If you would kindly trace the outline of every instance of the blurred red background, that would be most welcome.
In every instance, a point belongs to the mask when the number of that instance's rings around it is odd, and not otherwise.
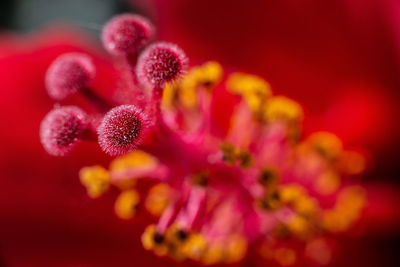
[[[306,111],[305,134],[318,130],[328,130],[338,135],[347,147],[364,148],[372,155],[370,165],[365,177],[368,187],[372,188],[374,203],[369,204],[370,214],[366,219],[366,235],[340,243],[342,255],[334,264],[338,266],[395,266],[399,248],[399,235],[398,152],[400,148],[398,117],[400,113],[399,107],[400,69],[400,3],[395,0],[340,0],[330,1],[308,0],[250,0],[246,1],[212,0],[193,1],[181,0],[132,1],[134,6],[150,17],[157,26],[160,39],[178,43],[187,53],[193,65],[209,60],[218,60],[227,68],[258,74],[270,82],[276,94],[284,94],[302,103]],[[53,105],[44,88],[44,72],[56,55],[69,51],[85,51],[93,55],[100,74],[96,81],[96,88],[104,95],[115,83],[115,72],[99,43],[83,34],[82,30],[51,26],[30,35],[0,34],[0,77],[2,82],[0,93],[1,148],[0,161],[0,266],[153,266],[172,263],[144,251],[140,243],[140,235],[148,219],[141,217],[130,222],[119,221],[113,214],[113,192],[95,201],[89,199],[79,183],[77,174],[80,167],[97,163],[107,164],[109,158],[103,155],[95,145],[85,144],[68,158],[52,158],[43,151],[39,142],[38,131],[40,121]],[[251,257],[242,265],[251,267],[257,264],[255,257]],[[68,103],[82,103],[82,99],[73,99]]]

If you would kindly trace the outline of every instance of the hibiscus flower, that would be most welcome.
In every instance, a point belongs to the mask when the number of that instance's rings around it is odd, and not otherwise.
[[[4,87],[2,100],[4,124],[2,148],[7,152],[2,155],[2,182],[4,190],[2,210],[4,238],[1,245],[5,265],[17,266],[48,265],[67,265],[124,266],[125,262],[153,264],[166,263],[147,253],[143,253],[139,240],[143,228],[148,222],[148,218],[135,218],[136,222],[121,222],[113,217],[112,212],[116,190],[94,202],[88,198],[76,177],[81,167],[96,164],[106,165],[111,160],[101,152],[99,147],[91,144],[83,143],[68,158],[56,159],[49,157],[40,146],[37,128],[40,122],[52,105],[46,93],[44,82],[45,73],[51,62],[59,55],[66,52],[88,53],[94,61],[97,74],[92,86],[98,94],[107,99],[121,100],[110,88],[119,88],[118,80],[121,70],[112,66],[110,58],[98,50],[97,46],[87,41],[71,42],[71,35],[75,37],[75,33],[56,34],[52,33],[30,41],[33,48],[24,48],[18,47],[21,41],[13,37],[4,41],[4,56],[2,62]],[[345,131],[336,133],[345,140],[345,145],[376,144],[381,147],[382,133],[387,133],[389,119],[381,120],[392,112],[384,109],[391,100],[384,94],[376,93],[374,84],[369,95],[365,93],[365,85],[360,90],[364,98],[360,105],[355,107],[355,116],[372,114],[376,118],[371,126],[369,121],[362,121],[355,129],[362,128],[358,132],[350,129],[348,136]],[[294,92],[274,84],[271,74],[263,73],[265,66],[254,65],[254,72],[265,75],[272,84],[275,92],[284,93],[292,98],[303,100],[310,115],[317,114],[315,119],[306,123],[306,132],[310,133],[317,129],[328,130],[332,122],[339,123],[338,129],[349,129],[346,125],[339,126],[342,120],[337,119],[338,114],[344,113],[348,116],[349,105],[354,105],[354,98],[360,99],[360,94],[343,95],[343,101],[335,99],[330,103],[339,101],[338,108],[321,115],[317,112],[319,104],[323,107],[327,104],[318,102],[316,109],[311,109],[316,100],[304,94],[298,95]],[[187,47],[195,49],[196,45],[187,45],[182,39],[182,44],[178,42],[195,61],[203,61],[210,57],[203,57],[200,51],[193,53]],[[81,104],[90,112],[95,109],[85,104],[82,99],[77,97],[66,104]],[[363,131],[371,128],[380,130],[365,138],[368,142],[363,142]],[[297,72],[283,71],[280,77],[283,82]],[[217,118],[223,119],[224,110],[217,108],[215,124],[220,125]],[[387,202],[391,207],[398,200],[388,197]],[[391,216],[392,209],[388,208],[383,217]],[[252,70],[245,63],[240,70]],[[298,92],[311,92],[300,86]],[[161,28],[161,33],[168,35],[168,31]],[[223,61],[223,54],[221,50],[221,63],[230,64]],[[377,211],[382,213],[382,207],[378,205]],[[380,193],[376,199],[382,200]],[[210,55],[214,49],[209,47]],[[170,39],[176,39],[172,33]],[[363,82],[369,86],[371,82]],[[383,85],[379,82],[378,89]],[[308,61],[313,62],[313,56]],[[317,242],[314,248],[321,244]],[[238,63],[231,63],[237,67]]]

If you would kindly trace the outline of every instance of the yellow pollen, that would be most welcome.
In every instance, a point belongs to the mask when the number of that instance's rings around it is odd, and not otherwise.
[[[143,247],[147,250],[153,250],[155,254],[156,254],[160,256],[164,256],[168,254],[168,246],[167,246],[165,241],[157,243],[155,240],[156,230],[156,226],[154,224],[147,226],[142,236],[142,241]]]
[[[224,160],[226,163],[231,164],[232,164],[236,161],[237,155],[239,152],[239,150],[233,145],[229,143],[223,143],[220,147],[223,154]]]
[[[246,255],[248,247],[247,241],[242,235],[236,234],[237,235],[230,236],[226,243],[225,260],[226,263],[236,263],[242,260]]]
[[[149,154],[140,150],[136,150],[126,155],[119,157],[118,157],[111,162],[110,167],[110,171],[123,171],[133,167],[143,166],[147,166],[150,168],[155,166],[157,162],[155,158]]]
[[[170,202],[171,189],[168,184],[161,183],[152,187],[149,191],[147,197],[145,201],[145,207],[149,212],[151,214],[158,217],[162,214],[167,207]]]
[[[164,90],[162,103],[164,107],[171,108],[177,104],[181,104],[187,108],[192,108],[196,107],[198,103],[197,94],[197,90],[202,87],[204,87],[208,89],[213,87],[221,81],[223,74],[223,70],[220,64],[211,61],[206,63],[201,66],[194,67],[190,70],[187,73],[179,82],[172,84],[167,84]]]
[[[109,170],[115,174],[118,173],[123,173],[128,170],[132,168],[151,169],[156,167],[158,161],[154,157],[147,153],[140,150],[136,150],[128,154],[117,158],[113,160],[110,164]],[[123,190],[131,188],[135,183],[137,177],[126,177],[124,178],[114,184]]]
[[[303,118],[303,111],[301,105],[296,102],[290,99],[283,96],[274,96],[269,99],[266,104],[264,108],[264,119],[271,122],[278,121],[296,122],[300,122]]]
[[[233,93],[243,95],[251,93],[257,94],[261,96],[271,96],[271,90],[270,86],[266,81],[261,78],[257,76],[243,73],[232,73],[228,78],[226,83],[227,89]]]
[[[166,243],[167,242],[170,244],[174,244],[175,246],[179,245],[184,242],[186,242],[189,235],[189,234],[180,224],[176,223],[174,223],[168,228],[165,234]],[[184,236],[184,238],[178,233],[180,232],[185,233]]]
[[[340,155],[342,151],[342,143],[340,139],[336,136],[333,134],[326,132],[317,132],[309,136],[306,142],[310,145],[312,149],[319,153],[326,158],[330,160],[337,159]]]
[[[283,185],[280,191],[280,196],[283,203],[288,204],[294,203],[297,199],[301,197],[305,194],[307,193],[305,191],[301,186],[297,185],[285,185],[284,187]]]
[[[176,100],[177,102],[178,96],[179,84],[175,83],[169,84],[171,83],[167,83],[164,88],[163,91],[162,103],[162,107],[168,108],[172,108],[175,104]]]
[[[317,179],[314,184],[314,187],[319,193],[323,195],[327,195],[332,194],[336,192],[340,185],[340,178],[338,174],[336,172],[328,170],[320,175]]]
[[[323,213],[322,222],[323,227],[328,230],[332,232],[342,232],[348,229],[361,215],[362,210],[366,203],[366,195],[365,191],[362,187],[358,186],[349,186],[341,191],[338,196],[336,204],[332,210],[328,210]]]
[[[134,216],[136,212],[136,208],[138,204],[140,199],[139,195],[136,190],[126,190],[120,194],[116,200],[114,207],[116,215],[120,218],[123,219],[130,219]]]
[[[223,159],[227,164],[231,165],[237,162],[238,162],[240,167],[245,168],[251,167],[253,163],[253,158],[250,152],[246,150],[241,150],[236,147],[232,144],[228,143],[223,143],[220,147],[221,150],[223,154]]]
[[[183,253],[189,258],[195,260],[200,260],[205,251],[207,247],[207,245],[206,241],[202,235],[197,233],[193,233],[195,234],[191,234],[188,240],[182,247],[182,253]]]
[[[287,224],[289,230],[300,237],[304,237],[308,232],[309,228],[309,224],[307,220],[305,218],[295,215]]]
[[[308,196],[305,195],[297,199],[297,201],[293,203],[293,207],[296,212],[303,216],[310,216],[316,212],[318,208],[318,202],[314,199]]]
[[[243,168],[247,168],[252,166],[253,162],[253,158],[249,151],[242,150],[238,153],[237,157],[239,161],[240,166]]]
[[[210,244],[207,249],[203,255],[202,260],[201,258],[202,263],[206,265],[210,265],[222,262],[224,258],[224,250],[222,245],[218,244]]]
[[[275,190],[268,193],[261,199],[258,201],[261,203],[259,203],[262,208],[268,210],[275,210],[281,207],[282,205],[279,192]]]
[[[104,168],[100,166],[94,166],[92,167],[85,167],[81,169],[79,175],[81,184],[85,186],[87,190],[88,195],[92,198],[96,198],[100,196],[107,191],[110,185],[110,179],[108,171]]]
[[[248,105],[251,110],[255,113],[259,113],[263,105],[268,97],[272,94],[270,85],[264,80],[259,77],[252,75],[241,73],[232,73],[228,78],[226,85],[227,89],[231,92],[242,96]]]

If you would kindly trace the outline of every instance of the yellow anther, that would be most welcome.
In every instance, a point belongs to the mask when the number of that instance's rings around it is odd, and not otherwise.
[[[222,66],[218,63],[214,61],[210,61],[202,65],[200,79],[201,83],[207,86],[214,85],[218,83],[222,80],[223,75],[223,71]]]
[[[161,183],[154,186],[150,189],[147,197],[145,203],[145,208],[154,216],[161,216],[161,215],[168,205],[170,203],[171,189],[167,184],[166,184]]]
[[[253,162],[253,158],[249,151],[244,150],[240,150],[237,156],[237,157],[239,161],[240,166],[243,168],[247,168],[252,166]]]
[[[303,118],[303,110],[301,106],[296,102],[290,99],[283,96],[274,96],[269,99],[266,104],[264,110],[264,118],[268,121],[279,121],[296,122],[300,122]]]
[[[328,230],[334,232],[341,232],[346,230],[360,217],[362,209],[365,207],[366,201],[365,191],[362,187],[356,186],[352,186],[344,189],[339,193],[337,201],[333,210],[329,210],[324,212],[322,220],[322,225]]]
[[[172,108],[177,100],[178,98],[178,84],[176,83],[171,83],[173,84],[167,83],[164,88],[163,93],[162,102],[162,106],[166,108]]]
[[[138,167],[138,166],[151,168],[155,166],[157,162],[155,158],[149,154],[140,150],[136,150],[126,155],[119,157],[118,157],[111,162],[110,167],[110,171],[123,171],[133,167]]]
[[[92,198],[96,198],[100,196],[107,191],[110,185],[110,179],[108,171],[104,168],[100,166],[94,166],[92,167],[85,167],[81,169],[79,175],[81,184],[85,186],[87,190],[88,195]]]
[[[281,265],[284,266],[288,266],[293,265],[296,261],[296,253],[293,249],[285,248],[279,248],[274,251],[274,257],[277,262]]]
[[[208,265],[210,265],[220,263],[224,260],[224,249],[222,245],[220,244],[210,244],[203,255],[201,260],[203,264]]]
[[[241,235],[234,235],[229,237],[226,243],[225,254],[225,262],[228,263],[236,263],[240,261],[245,257],[247,252],[248,246],[247,240]]]
[[[154,238],[153,238],[156,231],[156,228],[154,224],[147,226],[143,234],[142,235],[142,243],[143,247],[147,250],[151,250],[154,246]]]
[[[239,150],[233,145],[229,143],[223,143],[220,147],[223,154],[223,159],[226,163],[231,164],[233,164],[236,160],[237,155],[239,152]]]
[[[256,76],[242,73],[232,73],[228,78],[226,83],[227,89],[233,93],[241,95],[244,99],[250,108],[253,112],[258,113],[261,109],[267,98],[271,96],[272,92],[270,86],[267,82],[260,78]]]
[[[290,205],[299,215],[308,217],[314,214],[319,208],[318,201],[308,195],[304,188],[298,185],[286,185],[280,187],[280,192],[281,200],[283,204]]]
[[[320,154],[330,160],[335,159],[337,159],[340,155],[342,151],[342,143],[340,139],[336,136],[335,135],[328,132],[318,132],[309,136],[307,140],[307,142],[311,147],[313,149]]]
[[[326,229],[332,232],[342,232],[348,229],[351,223],[345,215],[341,214],[341,212],[337,210],[328,210],[330,211],[325,211],[322,218],[322,226]]]
[[[123,219],[130,219],[134,216],[136,212],[136,208],[138,204],[140,199],[139,195],[136,190],[126,190],[120,194],[116,200],[114,207],[116,215],[120,218]]]
[[[142,235],[142,241],[143,247],[147,250],[153,250],[157,255],[162,256],[163,256],[167,255],[168,251],[168,247],[166,243],[163,235],[157,233],[156,228],[156,226],[152,224],[147,227]]]
[[[340,178],[338,174],[336,172],[332,171],[327,171],[323,173],[317,178],[317,179],[314,184],[314,189],[315,187],[316,191],[323,195],[328,195],[336,192],[340,185]]]
[[[111,162],[109,168],[110,172],[117,173],[123,173],[128,170],[132,168],[149,169],[149,170],[156,167],[157,161],[153,156],[140,150],[136,150],[124,156],[118,157]],[[135,183],[137,177],[125,177],[125,179],[122,179],[115,183],[119,188],[123,189],[128,189],[132,187]]]
[[[174,244],[175,246],[180,245],[188,240],[189,235],[190,233],[185,230],[180,224],[176,223],[174,223],[168,228],[165,234],[165,238],[168,243],[170,244]]]
[[[304,237],[307,233],[309,229],[309,225],[310,226],[308,222],[305,218],[295,215],[297,216],[293,216],[287,224],[289,230],[300,237]]]
[[[264,97],[271,96],[271,89],[270,85],[266,81],[261,78],[254,75],[247,74],[243,73],[232,73],[228,78],[226,84],[228,90],[234,93],[242,95],[251,94],[255,94]]]
[[[241,167],[246,168],[250,167],[251,166],[253,162],[253,158],[249,151],[245,150],[241,150],[237,148],[232,144],[228,143],[223,143],[220,147],[221,150],[223,154],[223,160],[228,164],[233,164],[237,161]]]
[[[366,194],[365,189],[359,186],[349,186],[341,191],[338,197],[337,208],[346,215],[350,217],[351,216],[352,218],[355,214],[357,217],[364,206],[365,206],[366,202]]]
[[[298,185],[284,185],[280,190],[280,196],[283,203],[288,204],[294,203],[294,202],[305,194],[306,194],[304,188]]]
[[[314,199],[308,196],[305,195],[298,198],[297,201],[293,202],[293,207],[296,212],[303,216],[310,216],[316,212],[318,208],[318,202]]]
[[[182,89],[179,94],[179,99],[183,106],[188,108],[192,108],[196,107],[197,103],[198,102],[196,88],[194,83],[193,87],[186,86],[184,91],[183,89]]]
[[[181,81],[176,83],[167,85],[164,90],[163,97],[163,107],[171,107],[178,103],[188,108],[192,108],[197,106],[197,90],[201,87],[211,88],[221,81],[223,74],[223,70],[220,64],[216,62],[208,62],[200,66],[194,67],[188,71]]]
[[[182,88],[184,89],[188,87],[201,87],[199,86],[211,87],[220,82],[222,78],[223,74],[223,70],[221,65],[216,62],[210,61],[200,66],[192,68],[184,78],[182,81]]]
[[[277,189],[266,194],[263,198],[259,200],[260,204],[260,205],[263,209],[270,210],[275,210],[281,207],[282,205],[279,192],[278,193]]]
[[[207,247],[207,245],[206,241],[202,235],[197,233],[195,233],[190,235],[188,240],[182,247],[182,252],[189,258],[195,260],[200,260],[204,253]]]

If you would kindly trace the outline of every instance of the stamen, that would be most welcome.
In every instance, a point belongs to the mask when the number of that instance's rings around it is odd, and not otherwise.
[[[342,151],[342,143],[338,137],[333,134],[326,132],[316,132],[309,136],[307,140],[308,143],[311,147],[313,149],[318,153],[330,160],[334,160],[338,158],[340,155]]]
[[[171,187],[166,184],[161,183],[152,187],[149,192],[145,202],[145,206],[148,211],[154,216],[159,217],[171,203],[171,197],[173,193]]]
[[[94,166],[92,167],[86,167],[81,169],[79,173],[80,178],[80,182],[86,187],[88,195],[92,198],[97,198],[104,194],[108,190],[110,186],[110,179],[108,171],[104,168],[100,166]]]
[[[270,98],[265,107],[264,113],[264,117],[266,120],[271,122],[276,121],[284,121],[292,123],[296,123],[300,122],[303,118],[303,112],[302,108],[299,104],[292,100],[288,98],[281,96],[275,96]]]
[[[126,190],[120,194],[116,200],[114,207],[115,212],[119,218],[127,220],[132,218],[135,215],[137,206],[139,202],[140,198],[138,192],[135,190]]]
[[[228,90],[235,94],[241,95],[244,99],[252,112],[258,116],[260,116],[259,114],[262,110],[263,106],[272,93],[270,85],[265,81],[261,78],[256,76],[242,73],[232,73],[228,78],[226,85]]]

